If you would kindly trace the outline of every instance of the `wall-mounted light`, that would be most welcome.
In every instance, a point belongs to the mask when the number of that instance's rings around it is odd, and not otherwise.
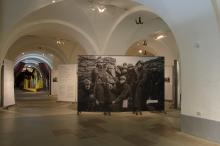
[[[22,52],[22,56],[23,55],[26,53]]]

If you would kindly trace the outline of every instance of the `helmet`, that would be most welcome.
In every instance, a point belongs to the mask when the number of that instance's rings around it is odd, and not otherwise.
[[[122,76],[121,75],[120,80],[126,80],[126,76]]]
[[[85,85],[87,85],[91,84],[91,81],[89,79],[85,79],[84,82]]]
[[[128,64],[128,68],[133,68],[135,66],[132,64]]]
[[[108,64],[107,67],[107,69],[114,69],[114,66],[110,64]]]
[[[123,63],[123,68],[127,68],[128,67],[127,63]]]
[[[139,60],[136,64],[136,66],[139,64],[144,65],[144,61],[143,60]]]

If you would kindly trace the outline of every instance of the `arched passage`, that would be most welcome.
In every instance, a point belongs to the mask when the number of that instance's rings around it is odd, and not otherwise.
[[[33,95],[37,94],[38,93],[44,93],[47,95],[51,94],[51,71],[53,68],[53,63],[51,59],[41,54],[33,53],[29,53],[31,54],[23,54],[23,56],[18,56],[16,59],[14,67],[14,77],[15,97],[15,101],[19,100],[24,97],[27,99],[32,99]]]
[[[34,52],[38,51],[42,53],[50,53],[49,55],[56,57],[61,61],[55,62],[56,68],[58,64],[67,63],[76,63],[78,53],[79,54],[92,54],[96,52],[97,48],[95,44],[87,34],[79,28],[71,24],[57,20],[43,20],[41,21],[33,22],[22,26],[22,27],[17,28],[11,36],[13,36],[10,40],[4,44],[6,48],[4,54],[5,54],[9,48],[9,54],[12,54],[5,57],[15,58],[14,54],[25,56],[23,53],[28,51],[30,52]],[[58,46],[57,41],[61,40],[65,41],[65,46]],[[42,48],[40,50],[37,48]]]

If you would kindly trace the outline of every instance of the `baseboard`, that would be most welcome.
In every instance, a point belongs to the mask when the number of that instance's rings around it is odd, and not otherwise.
[[[181,115],[181,128],[182,132],[183,132],[199,137],[212,141],[219,143],[220,143],[220,122],[204,119],[201,118],[184,115]]]

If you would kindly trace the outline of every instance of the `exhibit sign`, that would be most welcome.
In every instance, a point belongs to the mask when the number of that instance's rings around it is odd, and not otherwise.
[[[53,69],[51,72],[51,94],[56,96],[57,95],[58,95],[59,86],[58,77],[58,73],[59,75],[58,70],[59,69]]]
[[[57,100],[60,101],[72,102],[76,102],[77,98],[77,65],[75,64],[67,64],[65,65],[59,65],[58,68],[58,96]]]
[[[128,56],[101,56],[81,55],[78,59],[78,112],[87,111],[115,112],[128,111],[144,111],[151,110],[164,111],[164,57],[150,57]]]

